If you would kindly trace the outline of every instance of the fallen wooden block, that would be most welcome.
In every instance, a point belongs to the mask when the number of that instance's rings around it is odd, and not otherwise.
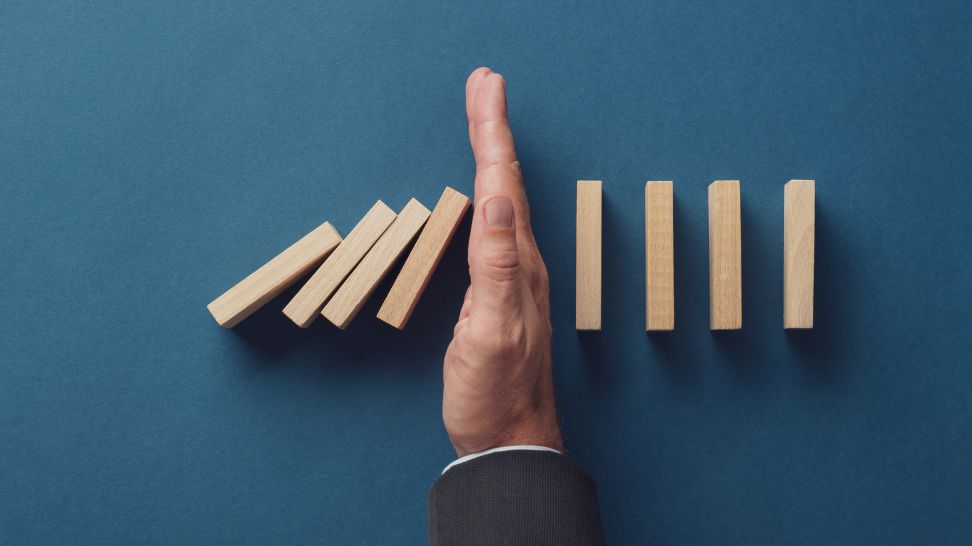
[[[397,215],[379,199],[357,224],[333,253],[310,278],[284,309],[283,313],[299,326],[306,329],[317,316],[324,304],[395,219]]]
[[[324,259],[343,240],[331,223],[325,222],[251,274],[209,304],[207,308],[220,326],[231,328],[268,302]]]
[[[429,282],[459,224],[469,207],[469,198],[447,186],[430,216],[377,314],[379,319],[398,329],[404,328]]]
[[[601,330],[601,303],[602,231],[602,181],[581,180],[577,182],[576,205],[576,330]]]
[[[325,306],[321,314],[339,328],[344,329],[356,315],[365,302],[422,227],[430,215],[430,211],[415,199],[411,199],[388,229],[381,237]]]
[[[709,225],[710,299],[710,329],[715,330],[742,329],[741,241],[741,213],[739,180],[714,181],[708,189]]]
[[[673,184],[669,181],[648,181],[645,188],[646,285],[646,331],[668,331],[674,329],[674,235],[673,212]]]
[[[784,187],[784,329],[813,329],[815,213],[815,180],[791,180]]]

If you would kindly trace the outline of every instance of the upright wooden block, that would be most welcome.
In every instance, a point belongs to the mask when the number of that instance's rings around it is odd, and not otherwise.
[[[324,304],[395,219],[397,214],[379,200],[358,223],[334,252],[313,275],[283,310],[284,314],[299,326],[306,329],[317,316]]]
[[[646,331],[666,331],[674,329],[674,238],[673,207],[673,184],[669,181],[648,181],[645,188],[646,286]]]
[[[602,181],[579,180],[577,184],[576,203],[576,330],[600,330],[601,324],[602,210]]]
[[[365,302],[425,223],[431,212],[415,199],[411,199],[391,225],[325,306],[321,314],[339,328],[344,329],[356,315]]]
[[[813,328],[814,268],[815,222],[815,180],[791,180],[784,188],[784,329]]]
[[[428,284],[431,277],[469,206],[469,198],[449,187],[446,187],[390,290],[377,314],[378,318],[398,329],[404,328]]]
[[[343,240],[335,229],[330,223],[325,222],[244,279],[206,306],[214,318],[221,326],[231,328],[272,299],[324,259]]]
[[[741,239],[741,213],[739,180],[714,181],[708,188],[709,225],[710,297],[710,329],[715,330],[742,329]]]

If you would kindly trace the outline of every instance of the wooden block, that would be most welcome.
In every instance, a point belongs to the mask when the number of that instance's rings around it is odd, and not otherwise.
[[[709,225],[710,297],[710,329],[715,330],[742,329],[741,241],[741,213],[739,180],[714,181],[708,189]]]
[[[283,310],[284,314],[299,326],[306,329],[317,316],[324,304],[367,253],[396,218],[395,212],[379,200],[375,204],[356,225],[334,252],[313,275]]]
[[[601,330],[601,324],[602,210],[602,181],[579,180],[577,184],[576,233],[576,330]]]
[[[669,181],[648,181],[645,188],[646,286],[646,331],[669,331],[674,329],[674,235],[673,212],[673,183]]]
[[[324,259],[342,240],[335,228],[330,223],[325,222],[244,279],[206,306],[214,318],[221,326],[231,328],[268,302]]]
[[[339,328],[344,329],[356,315],[365,302],[409,244],[415,237],[430,215],[430,211],[415,199],[411,199],[388,229],[377,242],[325,306],[321,314]]]
[[[791,329],[801,328],[806,329],[813,328],[814,267],[815,221],[815,180],[791,180],[784,188],[784,328]]]
[[[390,290],[377,314],[378,318],[398,329],[404,328],[428,284],[431,277],[469,207],[469,198],[449,187],[446,187]]]

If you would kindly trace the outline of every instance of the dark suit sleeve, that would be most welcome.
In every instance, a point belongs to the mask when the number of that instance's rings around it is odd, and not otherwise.
[[[429,546],[464,545],[600,545],[604,543],[594,481],[582,468],[565,456],[551,452],[516,450],[485,455],[449,468],[432,486],[428,504]]]

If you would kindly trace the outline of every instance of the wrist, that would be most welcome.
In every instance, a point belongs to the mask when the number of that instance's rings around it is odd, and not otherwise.
[[[528,445],[544,447],[563,453],[564,449],[562,437],[556,419],[545,419],[537,421],[508,426],[492,435],[477,435],[473,437],[465,437],[461,434],[450,433],[450,439],[456,451],[458,458],[492,449],[506,447]]]

